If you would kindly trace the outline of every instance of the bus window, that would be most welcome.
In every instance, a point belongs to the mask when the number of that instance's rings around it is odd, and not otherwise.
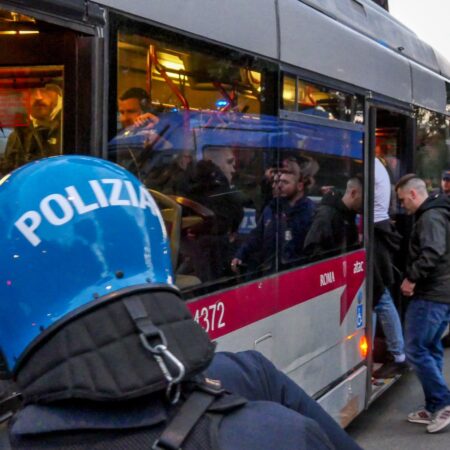
[[[114,129],[116,136],[110,143],[108,156],[133,172],[154,192],[172,197],[183,207],[179,234],[173,233],[173,219],[167,226],[180,242],[170,246],[177,251],[175,272],[183,289],[206,292],[235,283],[261,277],[279,270],[360,247],[361,239],[354,211],[352,218],[357,240],[349,241],[347,233],[336,245],[308,254],[304,251],[305,240],[320,202],[333,195],[340,200],[351,178],[362,174],[363,134],[357,130],[303,124],[295,121],[283,121],[267,115],[273,102],[266,93],[276,86],[275,69],[265,62],[253,62],[250,57],[231,50],[203,51],[186,38],[159,37],[155,28],[145,33],[130,22],[124,22],[117,34],[117,113]],[[327,119],[355,122],[362,121],[362,100],[357,96],[302,81],[292,75],[283,75],[283,107],[307,114],[311,108],[320,116],[324,111]]]
[[[282,172],[292,173],[298,182],[297,195],[293,201],[286,201],[291,192],[283,192],[283,186],[280,187],[280,196],[284,204],[282,218],[278,235],[279,239],[278,247],[280,252],[280,269],[301,265],[313,260],[325,258],[358,248],[362,246],[362,231],[360,214],[362,206],[363,169],[362,165],[363,143],[363,135],[361,131],[353,130],[343,130],[338,128],[284,121],[282,128],[283,132],[280,144],[280,163]],[[349,182],[355,195],[350,197],[347,192]]]
[[[269,94],[274,88],[276,79],[276,67],[232,50],[205,50],[185,38],[159,38],[153,29],[146,33],[136,32],[131,22],[119,28],[117,35],[117,114],[113,130],[116,135],[109,143],[109,157],[133,172],[162,200],[161,194],[172,198],[183,208],[179,234],[173,232],[174,220],[166,221],[171,235],[177,237],[179,244],[170,243],[177,254],[173,259],[177,285],[186,291],[208,291],[244,280],[251,273],[275,270],[274,254],[263,262],[252,262],[236,271],[231,270],[231,262],[237,249],[250,235],[267,200],[263,189],[265,171],[276,163],[276,146],[272,145],[260,123],[266,123],[265,114],[275,109],[274,94]],[[275,127],[272,119],[267,119],[271,129]]]
[[[5,174],[26,163],[44,157],[73,152],[90,153],[91,137],[94,133],[92,123],[93,111],[91,91],[92,85],[92,37],[85,34],[13,11],[0,8],[0,174]]]
[[[282,103],[281,108],[288,111],[296,111],[296,89],[297,91],[296,82],[296,77],[285,74],[283,76],[282,99]]]
[[[416,173],[426,181],[429,191],[439,190],[441,182],[441,172],[450,168],[450,120],[448,116],[440,114],[423,109],[417,109],[417,128],[415,160]]]
[[[338,120],[360,124],[364,122],[363,105],[363,100],[361,96],[347,93],[331,88],[319,85],[296,78],[290,75],[283,74],[283,79],[281,108],[290,111],[297,111],[306,114],[321,117],[332,120]]]
[[[260,68],[253,67],[251,59],[231,50],[227,51],[225,56],[218,56],[193,49],[186,38],[179,37],[176,44],[155,38],[155,33],[150,31],[146,34],[138,33],[131,26],[122,26],[117,35],[117,83],[118,103],[125,97],[130,97],[130,89],[137,88],[147,92],[145,100],[138,108],[141,113],[149,112],[157,115],[162,112],[185,110],[204,110],[220,112],[226,111],[256,113],[265,112],[267,100],[263,93],[264,74]],[[121,120],[118,114],[117,131],[129,125]]]
[[[144,126],[149,130],[157,121],[157,117],[162,113],[182,111],[203,111],[214,112],[219,115],[225,112],[259,114],[273,111],[273,99],[266,92],[265,85],[268,79],[274,78],[273,69],[267,69],[263,63],[258,62],[259,66],[254,66],[250,58],[235,51],[227,50],[222,56],[196,50],[186,38],[178,37],[175,44],[170,40],[156,39],[153,29],[146,34],[136,31],[133,23],[119,27],[117,38],[117,117],[112,135],[133,133],[137,132],[135,125]],[[139,176],[139,158],[128,152],[117,154],[112,151],[108,157],[123,165]]]
[[[178,235],[179,243],[170,244],[177,252],[175,272],[183,282],[181,286],[209,291],[234,283],[257,278],[291,266],[304,264],[312,259],[324,258],[360,247],[362,242],[356,216],[357,206],[350,214],[356,239],[350,240],[349,233],[344,233],[334,246],[323,244],[319,251],[316,246],[310,254],[304,251],[305,240],[313,221],[315,210],[329,198],[342,199],[350,179],[363,176],[362,161],[363,136],[361,131],[281,120],[275,117],[237,113],[217,113],[202,111],[161,113],[148,129],[120,134],[110,143],[111,153],[131,155],[139,176],[149,188],[161,194],[170,196],[183,208],[179,233],[173,233],[173,220],[166,222],[172,236]],[[360,200],[363,186],[359,186]]]

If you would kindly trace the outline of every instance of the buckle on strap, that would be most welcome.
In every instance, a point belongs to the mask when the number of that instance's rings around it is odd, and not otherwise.
[[[168,349],[164,335],[161,333],[163,343],[152,346],[148,341],[147,336],[142,333],[139,336],[144,347],[152,353],[160,368],[169,384],[170,389],[171,389],[171,385],[179,383],[183,378],[185,374],[185,367],[178,358],[175,357],[172,352]],[[171,373],[169,366],[175,369],[175,374]]]
[[[151,353],[158,364],[164,376],[168,383],[166,394],[171,403],[174,404],[178,402],[180,395],[180,388],[179,384],[182,380],[186,372],[185,367],[179,359],[168,349],[166,337],[162,331],[153,323],[146,310],[142,302],[139,298],[129,298],[124,302],[127,309],[136,326],[140,332],[139,337],[143,346]],[[160,342],[153,346],[149,341],[156,339]],[[174,385],[176,388],[174,392]]]

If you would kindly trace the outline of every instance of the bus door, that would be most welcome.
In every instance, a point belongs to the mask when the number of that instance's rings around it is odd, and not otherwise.
[[[39,158],[67,153],[92,153],[99,148],[100,126],[95,126],[98,109],[97,95],[94,83],[98,82],[96,75],[96,65],[92,63],[98,54],[97,28],[93,26],[77,25],[85,11],[76,11],[74,6],[51,11],[53,18],[47,20],[45,11],[24,11],[0,5],[0,174],[4,175],[22,165]],[[52,2],[46,2],[46,7],[50,9]]]
[[[411,112],[387,107],[376,106],[371,108],[372,121],[371,138],[371,150],[376,158],[380,160],[388,172],[391,183],[391,201],[389,213],[390,217],[394,222],[397,229],[403,237],[400,250],[394,260],[394,264],[397,269],[398,278],[394,286],[392,294],[397,307],[402,317],[404,310],[399,288],[401,282],[400,275],[404,267],[409,235],[412,225],[411,218],[405,215],[398,204],[395,193],[395,184],[405,174],[413,171],[414,121]],[[375,342],[373,358],[374,364],[386,362],[386,350],[381,327],[377,326],[375,332]]]

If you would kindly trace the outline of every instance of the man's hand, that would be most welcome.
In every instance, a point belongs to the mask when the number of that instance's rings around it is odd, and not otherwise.
[[[144,148],[151,147],[160,139],[159,134],[155,132],[154,127],[159,122],[159,118],[151,113],[145,113],[138,116],[135,120],[133,126],[139,128],[140,133],[145,137],[144,142]]]
[[[159,118],[153,114],[151,113],[146,113],[139,115],[135,120],[133,126],[141,127],[145,125],[145,128],[152,128],[159,122]]]
[[[241,260],[237,258],[233,258],[233,260],[231,262],[231,270],[236,273],[240,272],[238,266],[242,264],[242,262]]]
[[[407,297],[411,297],[414,293],[414,291],[416,284],[405,278],[402,283],[400,287],[402,294]]]

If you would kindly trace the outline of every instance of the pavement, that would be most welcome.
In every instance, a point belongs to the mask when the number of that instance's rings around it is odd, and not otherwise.
[[[425,431],[426,425],[408,423],[406,419],[408,413],[424,404],[422,389],[413,372],[408,372],[401,377],[391,388],[371,404],[368,410],[364,412],[347,427],[347,431],[358,443],[364,450],[450,450],[450,426],[437,434],[429,434]],[[450,348],[446,348],[444,371],[448,385],[450,385]]]

